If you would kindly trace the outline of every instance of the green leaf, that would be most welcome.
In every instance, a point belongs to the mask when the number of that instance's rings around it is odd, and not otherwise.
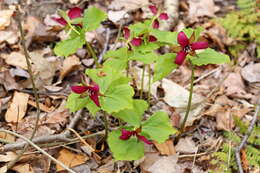
[[[177,34],[179,33],[175,32],[163,31],[157,29],[153,29],[150,34],[151,35],[155,36],[158,39],[156,40],[163,43],[174,44],[178,44],[177,41]]]
[[[201,32],[205,29],[201,27],[197,27],[196,29],[188,28],[183,29],[183,31],[186,35],[189,39],[194,31],[195,34],[195,41],[197,41],[200,36]]]
[[[142,131],[141,133],[148,135],[148,138],[157,141],[158,143],[162,143],[169,138],[169,135],[176,133],[176,131],[172,126],[169,119],[168,115],[164,112],[156,112],[146,121],[143,123],[142,127]]]
[[[109,147],[112,152],[115,159],[116,160],[137,160],[143,157],[144,155],[144,146],[143,142],[139,141],[136,137],[131,137],[130,139],[126,140],[122,140],[119,138],[121,135],[121,131],[119,130],[115,130],[117,131],[112,131],[108,136],[108,143]]]
[[[147,102],[143,100],[133,100],[133,108],[131,109],[125,109],[117,113],[113,114],[114,117],[119,118],[131,125],[136,127],[140,127],[140,124],[145,110],[147,110],[148,106]]]
[[[148,27],[147,24],[139,22],[140,23],[133,24],[129,26],[129,28],[131,32],[131,37],[136,37],[147,32],[148,31]]]
[[[142,53],[148,53],[154,50],[159,48],[160,46],[158,44],[154,43],[150,43],[146,44],[143,44],[139,46],[135,47],[133,47],[134,49],[134,51]]]
[[[70,111],[71,112],[76,112],[76,111],[81,109],[85,107],[87,103],[89,98],[87,97],[82,98],[81,99],[80,94],[71,93],[68,97],[66,104],[66,109],[67,107]]]
[[[134,52],[131,56],[130,54],[129,60],[136,60],[144,63],[145,64],[150,64],[157,60],[158,59],[158,55],[154,52],[152,52],[144,54],[138,52]]]
[[[106,19],[107,17],[106,13],[99,9],[95,7],[90,7],[84,11],[83,25],[83,29],[86,31],[91,31],[97,29],[102,21]]]
[[[208,48],[203,51],[204,52],[198,53],[196,57],[192,57],[190,58],[193,64],[198,66],[210,64],[218,64],[229,63],[230,61],[229,56],[225,54],[217,52],[214,50],[210,48]]]
[[[59,56],[64,56],[66,57],[76,52],[78,48],[80,48],[85,44],[85,40],[84,37],[80,36],[79,36],[65,40],[61,41],[62,42],[57,43],[54,49],[54,53]]]
[[[100,107],[96,106],[96,105],[88,96],[87,101],[87,102],[85,106],[91,114],[91,115],[95,116],[96,114],[100,109]],[[103,97],[101,96],[98,98],[100,99]]]
[[[124,109],[131,108],[132,108],[133,104],[133,102],[132,98],[134,94],[134,91],[130,85],[126,84],[121,84],[123,85],[116,85],[118,86],[111,85],[105,93],[105,97],[101,97],[101,105],[102,109],[109,113],[117,112]]]
[[[174,53],[168,53],[159,57],[158,60],[155,65],[154,74],[153,82],[160,80],[165,77],[173,71],[177,66],[174,62],[175,58],[176,58],[176,54]]]
[[[104,58],[112,58],[107,60],[106,60],[104,64],[102,65],[107,66],[109,66],[116,69],[120,71],[126,68],[127,67],[128,57],[128,52],[127,47],[125,47],[115,50],[111,50],[107,52],[104,56]]]

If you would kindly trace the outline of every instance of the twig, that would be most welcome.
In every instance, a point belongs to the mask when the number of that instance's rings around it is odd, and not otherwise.
[[[33,147],[39,151],[43,154],[45,155],[57,164],[58,164],[66,170],[71,173],[77,173],[71,169],[61,162],[53,157],[49,154],[34,143],[30,140],[25,137],[14,132],[8,130],[0,129],[0,132],[3,132],[8,133],[15,136],[20,138],[27,142],[29,144]]]
[[[21,18],[20,18],[22,14],[21,13],[19,7],[17,7],[17,17],[18,27],[20,32],[21,38],[21,43],[23,48],[26,61],[27,67],[31,82],[32,83],[33,91],[36,103],[37,112],[35,124],[30,138],[31,141],[34,137],[38,128],[38,124],[40,116],[39,98],[39,97],[37,93],[36,84],[35,86],[33,74],[30,61],[30,56],[27,50],[26,46],[25,37],[21,22]],[[29,143],[27,143],[23,149],[23,150],[19,152],[16,158],[7,165],[7,170],[13,167],[16,163],[22,156],[25,151],[26,151],[29,146]]]
[[[100,64],[102,62],[104,54],[105,54],[108,48],[109,41],[110,37],[110,30],[108,27],[106,30],[106,35],[105,42],[103,50],[98,59],[98,63]]]
[[[70,142],[72,140],[68,138],[70,136],[70,132],[71,131],[67,130],[66,131],[60,134],[51,135],[43,136],[38,137],[33,139],[32,142],[37,143],[48,143],[56,141]],[[26,142],[18,142],[20,143],[16,143],[8,144],[3,147],[3,151],[8,151],[17,150],[23,148],[26,144]],[[67,128],[73,129],[76,125],[77,123],[80,119],[82,114],[82,110],[81,110],[77,112],[76,113],[74,117],[71,121]]]
[[[238,147],[236,148],[235,153],[236,162],[238,166],[239,170],[239,173],[244,173],[241,162],[240,153],[241,149],[243,148],[247,141],[253,130],[253,128],[256,122],[258,114],[259,114],[260,106],[260,100],[259,98],[256,108],[255,113],[247,130],[247,132],[240,143]]]
[[[88,51],[91,55],[95,62],[95,66],[98,67],[99,66],[98,59],[98,58],[90,43],[87,41],[86,42],[86,46]]]

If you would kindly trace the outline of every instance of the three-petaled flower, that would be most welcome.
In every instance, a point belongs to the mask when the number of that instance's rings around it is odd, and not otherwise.
[[[140,140],[147,144],[152,144],[152,142],[150,141],[144,136],[139,135],[139,131],[138,130],[132,131],[130,131],[123,129],[121,131],[121,136],[119,138],[122,140],[128,140],[131,136],[135,136]]]
[[[154,21],[153,20],[152,26],[154,29],[158,29],[160,25],[159,22],[158,18],[161,20],[168,20],[168,18],[169,18],[167,13],[160,13],[158,16],[158,9],[157,7],[153,5],[150,5],[148,6],[150,10],[153,14],[157,16]]]
[[[202,41],[194,42],[195,38],[194,31],[192,34],[190,38],[189,39],[183,31],[182,31],[178,34],[177,39],[179,46],[172,48],[174,49],[173,51],[177,53],[177,55],[175,61],[176,64],[181,65],[184,61],[187,55],[189,54],[193,56],[195,55],[195,50],[204,49],[208,48],[208,43]]]
[[[101,96],[100,92],[99,91],[99,86],[96,84],[92,84],[94,85],[84,86],[71,86],[71,90],[75,93],[78,94],[82,94],[86,92],[87,92],[89,97],[96,105],[96,106],[100,107],[99,96]]]
[[[68,14],[69,19],[73,20],[74,19],[82,17],[83,10],[81,8],[75,7],[73,8],[72,8],[68,11],[67,16]],[[53,17],[51,18],[60,24],[64,26],[67,25],[67,21],[62,17]],[[80,23],[79,26],[81,26]]]

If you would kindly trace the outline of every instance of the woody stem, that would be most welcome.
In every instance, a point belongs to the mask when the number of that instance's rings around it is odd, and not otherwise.
[[[188,118],[189,113],[191,108],[192,100],[193,89],[194,83],[194,64],[193,66],[192,62],[190,62],[192,72],[191,70],[191,78],[190,87],[189,94],[188,103],[184,119],[181,125],[180,132],[181,133],[182,133],[185,127],[185,124]]]

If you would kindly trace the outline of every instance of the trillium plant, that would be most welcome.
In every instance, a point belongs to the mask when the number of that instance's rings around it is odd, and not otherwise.
[[[95,51],[90,43],[87,42],[88,32],[95,30],[107,19],[106,13],[95,7],[90,7],[87,9],[81,9],[77,7],[71,9],[67,12],[59,11],[60,16],[52,19],[62,26],[68,34],[68,38],[57,43],[54,49],[56,55],[66,57],[75,53],[80,48],[86,48],[89,53],[95,61],[95,68],[90,69],[86,69],[85,74],[90,80],[90,82],[83,81],[70,87],[73,92],[69,95],[66,106],[73,112],[85,108],[94,116],[99,112],[104,116],[104,120],[107,142],[115,160],[136,160],[144,157],[144,145],[151,145],[155,142],[162,143],[166,141],[170,136],[177,133],[182,133],[185,129],[185,123],[188,117],[191,106],[192,95],[193,91],[194,67],[210,64],[218,64],[227,63],[230,61],[228,56],[211,49],[207,41],[200,37],[203,28],[185,28],[179,32],[173,32],[160,30],[160,22],[163,20],[167,21],[168,15],[154,5],[150,5],[149,8],[152,16],[146,20],[123,27],[120,39],[124,43],[122,47],[115,50],[108,50],[104,56],[103,63],[99,63]],[[192,72],[189,98],[186,113],[179,130],[175,129],[170,122],[169,116],[163,111],[154,112],[152,115],[147,115],[150,99],[150,91],[152,83],[167,77],[172,71],[185,63],[191,67]],[[130,65],[132,61],[137,61],[141,64],[143,68],[141,84],[141,89],[133,90],[133,78],[129,71]],[[110,116],[120,120],[121,125],[114,130],[109,130],[110,125],[106,119]],[[148,92],[144,93],[144,71],[148,71],[149,81]],[[158,49],[165,46],[172,48],[169,53],[160,54]]]

